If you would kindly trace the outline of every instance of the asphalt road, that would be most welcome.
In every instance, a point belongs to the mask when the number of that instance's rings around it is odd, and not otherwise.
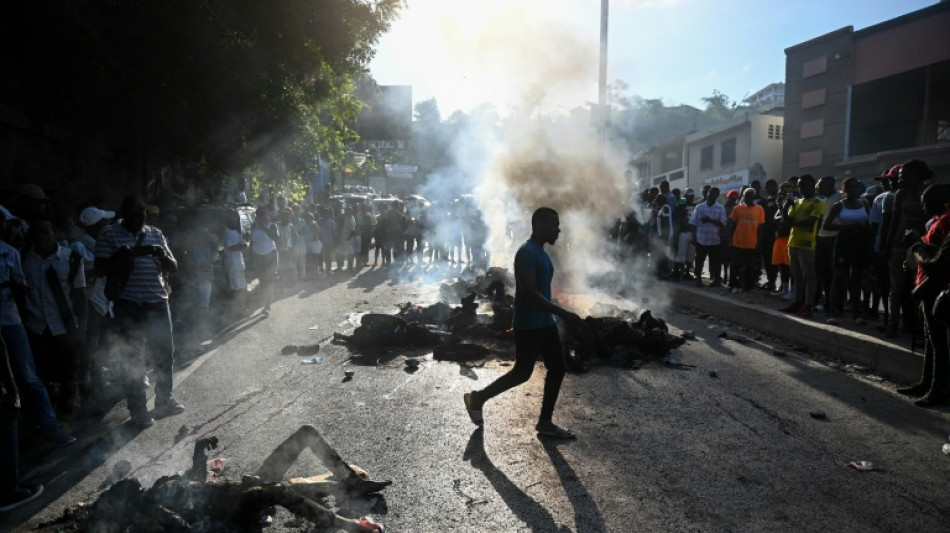
[[[433,303],[438,297],[438,283],[391,283],[379,272],[299,286],[276,303],[269,318],[256,317],[219,338],[214,348],[178,372],[175,395],[189,409],[138,434],[121,424],[126,412],[118,408],[101,423],[83,429],[81,442],[26,472],[48,486],[42,503],[5,518],[0,528],[24,529],[61,514],[67,506],[96,498],[118,462],[126,459],[143,485],[188,467],[195,439],[214,434],[221,442],[217,455],[228,460],[224,475],[233,479],[254,471],[277,444],[303,424],[314,424],[347,460],[394,484],[379,497],[334,503],[351,516],[370,514],[390,531],[574,531],[944,531],[950,528],[950,458],[940,452],[950,433],[949,412],[921,410],[892,392],[891,385],[842,372],[821,362],[823,354],[800,354],[757,334],[671,310],[653,310],[676,330],[693,330],[697,336],[671,355],[671,364],[656,362],[635,370],[593,365],[587,373],[567,375],[555,418],[580,436],[570,443],[538,440],[533,429],[541,399],[543,368],[526,384],[486,404],[484,429],[476,429],[467,418],[460,398],[465,391],[482,387],[511,367],[499,360],[474,369],[434,360],[424,352],[389,350],[352,359],[347,348],[327,343],[333,332],[352,331],[359,312],[395,312],[395,304],[407,301]],[[302,364],[303,357],[280,354],[283,345],[321,343],[322,364]],[[288,474],[311,476],[323,470],[307,451]],[[308,530],[281,511],[271,531]],[[425,358],[417,372],[407,371],[403,360],[410,354]],[[879,470],[861,472],[849,466],[850,461],[871,461]],[[745,336],[744,342],[718,338],[722,331]],[[353,380],[343,380],[345,369],[355,371]]]

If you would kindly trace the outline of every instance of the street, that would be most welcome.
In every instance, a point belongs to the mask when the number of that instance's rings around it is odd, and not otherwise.
[[[212,454],[228,461],[222,476],[233,480],[254,472],[274,447],[303,424],[313,424],[346,460],[393,484],[378,496],[335,503],[346,516],[371,515],[391,532],[484,531],[945,531],[950,523],[950,458],[940,452],[950,433],[949,410],[922,410],[895,394],[891,385],[847,374],[822,363],[822,354],[804,354],[747,330],[742,342],[718,337],[722,331],[737,332],[720,318],[703,319],[678,309],[652,309],[676,333],[687,329],[696,335],[664,362],[654,361],[634,370],[598,364],[566,378],[554,418],[578,434],[577,441],[540,441],[533,429],[540,405],[544,371],[541,363],[530,381],[486,404],[484,430],[471,424],[462,405],[462,393],[483,386],[512,367],[506,360],[473,367],[432,360],[431,352],[388,350],[351,359],[349,349],[329,343],[334,332],[350,333],[364,312],[395,313],[398,302],[435,303],[440,283],[391,283],[383,272],[364,270],[352,278],[336,274],[325,280],[303,283],[284,293],[267,319],[258,315],[218,337],[213,348],[176,372],[175,395],[188,409],[137,434],[120,424],[128,415],[122,403],[100,425],[83,428],[79,443],[24,474],[46,484],[46,492],[36,505],[4,518],[0,529],[26,530],[58,516],[70,505],[96,499],[119,460],[131,462],[131,476],[147,487],[159,477],[188,469],[196,439],[214,435],[221,444]],[[319,344],[321,363],[303,364],[305,357],[280,354],[283,346]],[[306,451],[287,476],[312,476],[324,470]],[[307,526],[281,510],[269,531],[307,531]],[[853,461],[871,461],[877,470],[860,471],[848,465]],[[422,356],[418,370],[406,369],[405,356]]]

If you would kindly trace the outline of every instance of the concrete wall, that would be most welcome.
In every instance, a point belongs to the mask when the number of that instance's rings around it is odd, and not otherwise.
[[[785,177],[807,173],[817,176],[834,174],[836,163],[843,159],[846,140],[847,109],[850,79],[850,58],[852,54],[851,38],[852,28],[846,27],[802,44],[786,49],[786,86],[785,133],[781,175]]]
[[[853,71],[852,82],[855,85],[886,77],[950,59],[950,8],[929,16],[908,20],[902,23],[898,20],[890,24],[884,24],[854,33],[853,56],[852,67]]]

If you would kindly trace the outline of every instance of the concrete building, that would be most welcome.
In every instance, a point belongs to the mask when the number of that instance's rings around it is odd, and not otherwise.
[[[950,171],[950,12],[950,2],[943,2],[858,31],[849,26],[786,49],[786,129],[782,175],[787,176],[809,173],[817,177],[828,175],[869,178],[894,164],[913,158],[923,159],[940,174]]]
[[[670,182],[672,188],[679,188],[683,189],[687,187],[686,172],[685,136],[679,136],[667,142],[658,145],[649,150],[642,152],[633,158],[631,162],[634,172],[634,177],[637,190],[643,190],[656,186],[664,180]]]
[[[744,104],[751,106],[755,109],[762,109],[784,107],[785,103],[785,83],[778,82],[770,84],[764,88],[754,93],[743,100]]]
[[[671,188],[693,188],[697,190],[707,184],[720,188],[722,192],[748,185],[753,179],[761,182],[770,177],[779,177],[781,172],[784,129],[783,116],[770,114],[743,114],[733,119],[703,130],[679,137],[641,153],[632,159],[633,177],[638,189],[655,186],[665,180],[670,182]]]
[[[763,114],[746,114],[712,128],[688,135],[686,140],[688,186],[699,189],[705,185],[717,187],[723,192],[749,185],[751,181],[758,180],[761,184],[770,177],[777,178],[781,172],[784,129],[784,120],[782,116]]]

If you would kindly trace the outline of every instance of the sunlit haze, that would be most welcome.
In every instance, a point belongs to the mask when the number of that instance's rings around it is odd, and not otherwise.
[[[378,45],[377,55],[370,67],[376,81],[385,85],[412,85],[414,102],[435,97],[444,118],[456,110],[468,112],[484,101],[496,105],[501,113],[527,101],[547,110],[569,109],[597,101],[597,76],[599,56],[600,4],[599,0],[484,0],[476,3],[453,0],[413,0]],[[932,0],[799,1],[755,0],[615,0],[610,3],[607,81],[622,80],[630,86],[629,93],[662,100],[667,104],[703,105],[701,99],[717,89],[736,101],[774,82],[785,81],[785,48],[849,25],[858,30],[936,3]]]

